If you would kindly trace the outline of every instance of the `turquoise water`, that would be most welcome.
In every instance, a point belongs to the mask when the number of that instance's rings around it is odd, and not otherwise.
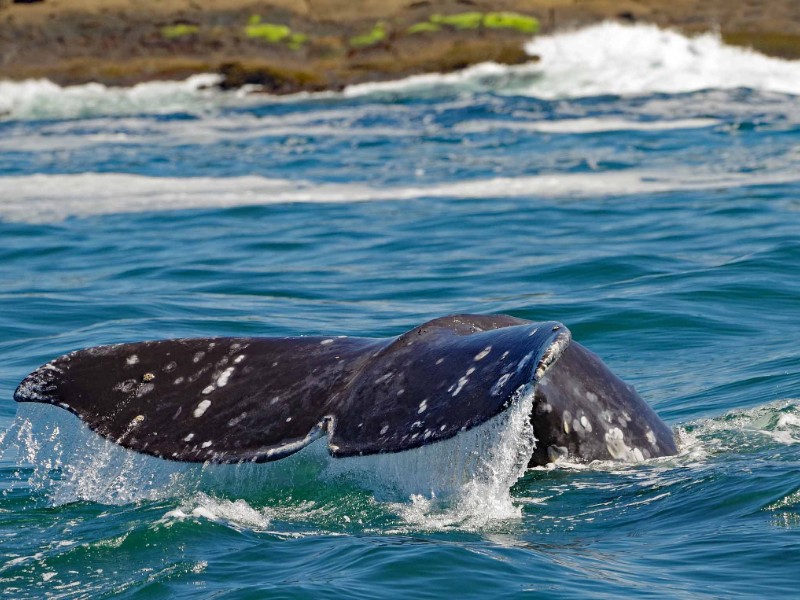
[[[800,109],[791,85],[800,86],[800,66],[727,49],[711,38],[691,41],[643,27],[612,32],[589,29],[586,56],[613,55],[626,34],[658,62],[627,64],[631,82],[545,54],[549,46],[577,42],[565,36],[543,40],[541,65],[353,90],[343,95],[285,99],[213,93],[185,84],[127,90],[0,87],[8,110],[0,125],[0,425],[6,452],[0,460],[0,594],[16,598],[144,598],[605,597],[794,597],[800,585],[800,353]],[[422,458],[398,457],[343,466],[312,447],[284,463],[245,468],[184,467],[109,449],[64,411],[28,408],[17,417],[12,390],[29,371],[65,351],[103,343],[183,336],[328,334],[386,336],[453,312],[503,313],[534,320],[559,320],[638,390],[676,432],[681,454],[640,464],[568,464],[527,472],[512,485],[456,479],[436,445]],[[447,494],[405,494],[418,479],[451,484]],[[712,76],[735,64],[744,81]]]

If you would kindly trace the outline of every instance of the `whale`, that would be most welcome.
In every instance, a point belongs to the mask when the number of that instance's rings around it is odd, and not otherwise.
[[[535,322],[504,315],[452,315],[431,320],[398,336],[383,338],[335,336],[187,338],[135,342],[91,347],[57,357],[26,376],[14,393],[15,401],[51,404],[73,413],[94,432],[126,449],[172,461],[211,463],[271,462],[290,456],[323,437],[333,458],[404,452],[453,438],[500,415],[526,394],[534,394],[530,419],[536,441],[528,466],[543,466],[562,460],[635,462],[678,453],[672,431],[636,391],[613,373],[598,356],[574,340],[567,326],[555,321]]]

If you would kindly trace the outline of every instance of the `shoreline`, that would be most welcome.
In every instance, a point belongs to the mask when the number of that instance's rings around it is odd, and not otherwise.
[[[164,0],[144,11],[131,0],[46,0],[42,1],[0,0],[0,80],[47,79],[63,86],[94,82],[115,86],[128,86],[150,81],[184,79],[198,73],[216,73],[222,77],[220,87],[231,90],[252,83],[273,94],[340,90],[352,84],[387,81],[430,72],[449,73],[486,61],[509,65],[535,61],[522,48],[534,35],[573,29],[609,20],[651,24],[693,34],[717,30],[727,44],[750,47],[769,56],[792,59],[800,57],[800,6],[793,0],[751,0],[732,7],[728,0],[501,0],[493,2],[486,0],[365,0],[356,4],[338,0],[225,0]]]

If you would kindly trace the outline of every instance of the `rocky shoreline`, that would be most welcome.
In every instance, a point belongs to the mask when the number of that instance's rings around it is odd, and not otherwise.
[[[46,78],[63,85],[98,82],[108,85],[131,85],[150,80],[181,79],[197,73],[218,72],[226,89],[254,83],[275,94],[340,89],[350,84],[391,79],[428,72],[452,72],[486,60],[515,65],[531,60],[522,47],[533,35],[583,26],[605,20],[652,23],[692,33],[719,31],[726,42],[754,48],[772,56],[800,59],[800,4],[794,0],[640,0],[364,0],[357,2],[342,0],[164,0],[144,6],[131,0],[0,0],[0,79]]]

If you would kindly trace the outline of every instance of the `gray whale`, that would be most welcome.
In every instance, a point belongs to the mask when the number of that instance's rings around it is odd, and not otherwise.
[[[456,315],[435,319],[394,338],[313,337],[172,339],[93,347],[63,355],[37,369],[22,381],[13,397],[18,402],[39,402],[59,406],[73,413],[98,434],[126,448],[149,455],[177,461],[223,463],[278,461],[326,435],[330,455],[340,457],[404,451],[453,437],[483,423],[507,409],[524,389],[535,386],[531,419],[537,443],[529,465],[543,465],[563,457],[584,460],[638,460],[677,453],[672,432],[630,386],[614,375],[597,356],[573,340],[568,329],[559,322],[530,322],[509,316]]]

